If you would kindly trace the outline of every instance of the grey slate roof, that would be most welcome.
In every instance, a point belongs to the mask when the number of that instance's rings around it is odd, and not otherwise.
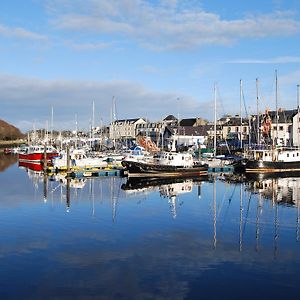
[[[180,126],[194,126],[197,120],[196,118],[190,118],[188,119],[182,119],[179,123]]]

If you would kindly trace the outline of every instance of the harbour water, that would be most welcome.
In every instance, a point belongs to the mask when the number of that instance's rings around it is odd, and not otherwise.
[[[15,158],[1,157],[0,170],[0,237],[1,241],[0,256],[0,299],[273,299],[297,297],[300,291],[298,275],[300,268],[300,235],[299,230],[300,208],[300,178],[269,178],[252,181],[241,181],[221,176],[208,176],[201,179],[170,182],[128,182],[128,179],[115,176],[90,179],[86,178],[67,181],[64,177],[47,177],[38,172],[19,167]]]

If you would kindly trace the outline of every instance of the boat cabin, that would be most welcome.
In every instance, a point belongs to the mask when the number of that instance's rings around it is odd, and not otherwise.
[[[263,149],[253,150],[251,157],[251,159],[269,162],[275,162],[273,161],[284,162],[293,162],[300,161],[300,149],[295,148],[291,148],[281,147],[280,148],[270,149]]]
[[[160,152],[155,155],[154,154],[154,159],[157,164],[164,165],[168,165],[182,167],[192,167],[194,163],[193,159],[192,154],[188,153],[167,152]]]

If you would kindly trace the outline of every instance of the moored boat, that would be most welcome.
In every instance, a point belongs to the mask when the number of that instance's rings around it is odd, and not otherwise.
[[[51,146],[37,145],[33,145],[28,147],[18,154],[19,160],[19,161],[24,162],[40,162],[40,163],[44,161],[45,157],[48,162],[54,157],[59,155],[58,150]]]
[[[153,156],[153,160],[139,160],[139,161],[132,159],[123,160],[122,163],[123,167],[125,167],[128,172],[128,177],[192,177],[207,174],[208,169],[208,165],[199,161],[195,161],[191,153],[187,152],[172,152],[174,151],[167,152],[163,151],[159,152]]]
[[[254,149],[249,152],[249,157],[244,164],[244,168],[246,173],[277,173],[296,172],[300,172],[300,149],[296,148],[280,147],[275,148],[259,149]]]
[[[108,166],[108,163],[101,157],[96,157],[88,156],[84,149],[75,149],[71,151],[70,152],[70,167],[87,168],[104,168]],[[60,156],[52,158],[52,166],[56,169],[60,170],[61,169],[66,169],[67,167],[67,153],[63,152]]]

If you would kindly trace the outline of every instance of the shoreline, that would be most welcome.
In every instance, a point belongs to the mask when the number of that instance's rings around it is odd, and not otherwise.
[[[0,140],[0,153],[2,153],[6,147],[7,148],[18,146],[21,144],[25,143],[26,142],[22,139],[17,139],[19,140]]]

